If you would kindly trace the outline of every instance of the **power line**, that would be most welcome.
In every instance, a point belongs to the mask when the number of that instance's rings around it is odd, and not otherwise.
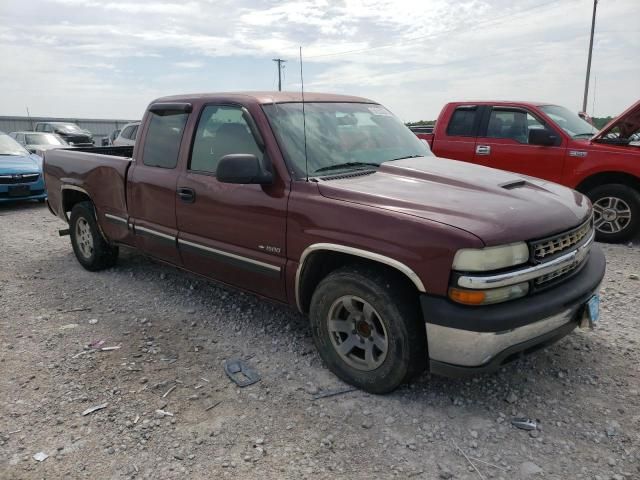
[[[283,63],[284,64],[286,60],[280,58],[271,59],[277,63],[278,79],[278,90],[281,91],[282,89],[282,71],[284,67]]]

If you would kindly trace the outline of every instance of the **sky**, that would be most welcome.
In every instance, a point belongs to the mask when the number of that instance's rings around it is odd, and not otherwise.
[[[159,96],[186,93],[277,89],[277,68],[272,58],[286,58],[282,90],[300,91],[299,46],[302,50],[305,90],[365,96],[384,104],[404,121],[435,119],[446,101],[471,100],[531,100],[560,104],[578,112],[582,105],[593,0],[347,0],[337,1],[315,0],[283,1],[257,0],[0,0],[0,115],[37,115],[41,116],[140,119],[148,103]],[[638,0],[599,0],[593,54],[588,110],[593,116],[615,115],[640,98],[640,29]]]

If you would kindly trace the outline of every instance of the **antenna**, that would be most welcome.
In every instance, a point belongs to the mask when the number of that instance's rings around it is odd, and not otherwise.
[[[306,125],[305,105],[304,96],[303,66],[302,61],[302,48],[300,45],[299,49],[300,67],[301,89],[302,102],[303,124],[304,152],[305,156],[305,165],[306,181],[309,181],[308,161],[307,150]]]
[[[30,114],[28,106],[26,106],[27,116],[32,130],[34,129],[33,124],[33,122],[30,116]]]

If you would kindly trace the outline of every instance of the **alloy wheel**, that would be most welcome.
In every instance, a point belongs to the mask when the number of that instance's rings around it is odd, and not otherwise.
[[[366,301],[356,296],[348,295],[339,298],[332,304],[327,317],[327,325],[330,338],[336,352],[347,364],[356,369],[364,371],[370,371],[379,367],[387,357],[389,339],[385,328],[377,311]]]

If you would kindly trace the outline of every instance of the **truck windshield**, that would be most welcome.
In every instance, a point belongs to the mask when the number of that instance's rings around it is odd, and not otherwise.
[[[20,156],[29,155],[29,152],[13,139],[5,134],[0,134],[0,156]]]
[[[54,124],[55,131],[56,130],[57,130],[70,133],[83,133],[83,130],[78,126],[74,124]]]
[[[586,121],[579,117],[577,113],[573,113],[565,107],[554,105],[545,105],[540,107],[542,111],[548,115],[551,119],[569,135],[574,138],[585,137],[590,137],[597,132],[596,128]]]
[[[427,145],[415,136],[405,125],[382,106],[375,104],[353,103],[312,103],[305,103],[306,131],[306,145],[309,175],[337,173],[341,170],[352,170],[360,168],[375,168],[384,162],[405,158],[432,155]],[[284,103],[263,106],[289,166],[299,178],[306,174],[305,151],[305,142],[303,128],[302,103]]]

